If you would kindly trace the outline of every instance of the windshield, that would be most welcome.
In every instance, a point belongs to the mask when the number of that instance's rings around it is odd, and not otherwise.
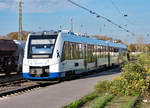
[[[34,37],[30,36],[31,37],[29,41],[29,47],[28,54],[28,58],[51,58],[53,53],[54,46],[56,41],[56,36],[55,38],[50,36],[39,37],[38,35],[35,39],[35,35]]]

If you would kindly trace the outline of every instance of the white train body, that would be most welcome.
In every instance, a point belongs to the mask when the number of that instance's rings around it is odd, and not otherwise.
[[[114,64],[118,64],[122,61],[118,59],[120,54],[126,52],[126,46],[122,44],[110,42],[108,42],[101,40],[74,35],[73,33],[67,31],[53,32],[55,31],[50,31],[48,32],[42,32],[29,34],[28,38],[26,42],[24,57],[23,62],[23,77],[29,79],[41,80],[48,79],[53,79],[58,78],[67,77],[71,75],[83,73],[92,70],[100,68],[102,66],[109,66]],[[107,48],[111,48],[118,51],[114,51],[110,52]]]

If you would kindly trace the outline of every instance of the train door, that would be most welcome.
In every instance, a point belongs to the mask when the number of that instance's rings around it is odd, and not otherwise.
[[[84,63],[84,67],[86,71],[88,69],[87,65],[88,63],[87,50],[87,44],[83,44],[83,48],[84,46],[83,51]]]

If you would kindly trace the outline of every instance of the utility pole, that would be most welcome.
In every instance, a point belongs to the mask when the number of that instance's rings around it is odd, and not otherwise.
[[[19,25],[18,38],[20,40],[22,40],[22,0],[19,0]]]
[[[70,28],[71,26],[70,30],[71,28],[71,32],[73,32],[73,22],[71,17],[71,23]]]

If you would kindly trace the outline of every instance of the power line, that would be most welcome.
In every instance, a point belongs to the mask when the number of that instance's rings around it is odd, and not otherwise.
[[[121,11],[118,6],[117,6],[113,0],[110,0],[111,3],[120,15],[124,17],[127,17],[128,15],[123,13],[122,11],[121,13]],[[130,21],[131,20],[126,19],[125,20],[132,25],[136,25],[134,24]]]
[[[97,13],[87,8],[76,3],[71,0],[68,0],[68,2],[72,3],[74,5],[87,11],[91,14],[96,15],[97,18],[101,18],[114,25],[121,29],[122,29],[127,32],[133,34],[131,35],[136,35],[134,33],[129,30],[124,28],[120,25],[114,22],[108,18],[105,17],[100,15],[100,14]]]
[[[111,0],[110,1],[115,8],[118,12],[119,14],[123,15],[123,14],[115,3]]]

